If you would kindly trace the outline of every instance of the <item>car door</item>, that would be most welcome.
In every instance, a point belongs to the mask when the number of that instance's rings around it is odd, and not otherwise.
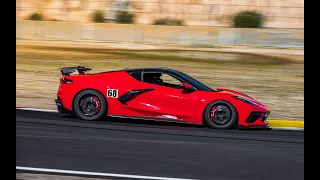
[[[192,119],[192,116],[194,116],[201,101],[196,90],[193,92],[184,90],[182,86],[180,86],[181,82],[173,77],[166,73],[161,72],[163,80],[163,84],[156,84],[143,81],[139,84],[139,90],[144,92],[138,95],[128,102],[128,106],[133,109],[137,110],[143,116],[155,118],[168,119],[182,121],[188,119]],[[142,74],[146,75],[146,73],[160,73],[158,72],[145,72]],[[174,82],[169,82],[171,78]]]

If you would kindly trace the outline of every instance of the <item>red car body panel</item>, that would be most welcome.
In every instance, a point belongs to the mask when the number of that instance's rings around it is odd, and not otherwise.
[[[140,81],[134,78],[125,70],[116,71],[94,74],[72,75],[62,76],[60,80],[60,84],[57,94],[57,96],[66,111],[73,111],[73,100],[80,91],[88,89],[93,89],[102,93],[106,98],[108,105],[107,114],[111,116],[138,117],[169,120],[178,121],[186,123],[203,124],[203,116],[206,106],[210,103],[217,100],[224,100],[229,102],[236,108],[238,116],[238,125],[249,128],[256,127],[268,127],[268,122],[263,120],[263,113],[270,113],[270,109],[261,103],[250,97],[242,93],[230,89],[220,88],[219,91],[212,91],[196,90],[192,92],[184,92],[184,90],[152,84]],[[132,90],[146,90],[148,91],[135,96],[124,104],[120,102],[119,97]],[[262,114],[258,119],[251,123],[246,121],[252,112],[261,112]],[[107,89],[117,89],[118,93],[117,97],[107,97]],[[239,99],[233,97],[238,96],[248,99],[257,105],[253,105],[242,101]],[[63,81],[68,81],[71,83],[61,83]]]

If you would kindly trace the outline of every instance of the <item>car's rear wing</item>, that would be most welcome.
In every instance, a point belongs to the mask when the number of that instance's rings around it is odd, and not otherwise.
[[[77,66],[75,67],[64,67],[60,68],[61,74],[64,76],[69,76],[70,74],[76,72],[74,71],[78,71],[79,74],[83,74],[87,71],[89,71],[93,69],[81,66]]]

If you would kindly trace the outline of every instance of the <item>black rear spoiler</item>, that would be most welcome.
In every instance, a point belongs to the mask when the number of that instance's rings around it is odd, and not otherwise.
[[[92,70],[93,69],[81,66],[78,66],[74,67],[64,67],[60,68],[61,74],[64,76],[68,76],[72,73],[76,71],[78,71],[79,74],[83,74],[84,72]]]

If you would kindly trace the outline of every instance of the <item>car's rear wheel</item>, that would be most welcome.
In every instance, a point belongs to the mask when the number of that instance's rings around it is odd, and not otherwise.
[[[93,121],[101,119],[106,113],[107,109],[107,103],[105,97],[99,92],[95,90],[85,90],[81,92],[75,97],[73,106],[75,114],[82,120]]]
[[[208,104],[206,108],[205,107],[204,118],[205,122],[207,123],[209,127],[219,129],[228,129],[232,127],[236,122],[238,117],[237,112],[234,106],[230,103],[226,101],[220,100],[219,101],[215,101]]]

